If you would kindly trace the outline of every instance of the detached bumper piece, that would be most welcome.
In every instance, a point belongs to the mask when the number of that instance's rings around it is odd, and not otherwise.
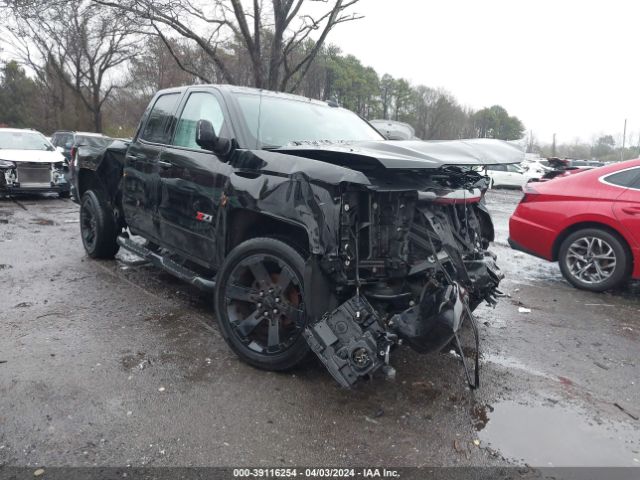
[[[371,375],[385,364],[385,357],[388,362],[388,352],[396,337],[387,333],[383,327],[375,310],[364,297],[357,295],[341,305],[331,313],[326,315],[318,322],[306,328],[304,335],[309,345],[326,367],[337,382],[344,387],[351,387],[359,378]]]
[[[461,357],[469,385],[476,389],[479,384],[479,339],[474,317],[467,305],[468,300],[466,294],[460,285],[456,283],[443,288],[430,285],[426,287],[420,304],[392,317],[386,327],[372,306],[363,296],[357,295],[341,305],[318,322],[306,328],[304,335],[311,348],[334,378],[342,387],[351,388],[360,378],[369,377],[381,368],[388,376],[396,373],[389,364],[389,353],[392,347],[403,340],[417,352],[422,354],[440,351],[452,342]],[[466,362],[459,337],[459,333],[465,321],[470,321],[476,345],[475,366],[475,381],[471,379],[470,370]]]
[[[420,304],[394,316],[391,322],[398,335],[410,345],[417,353],[427,353],[440,350],[450,343],[463,324],[467,312],[465,306],[466,301],[457,283],[443,288],[430,285],[426,286]]]

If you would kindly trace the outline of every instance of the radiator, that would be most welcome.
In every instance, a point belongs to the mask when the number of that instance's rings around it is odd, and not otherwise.
[[[38,186],[40,187],[44,186],[49,187],[51,184],[51,164],[47,163],[28,163],[17,163],[17,180],[20,184],[21,187]]]

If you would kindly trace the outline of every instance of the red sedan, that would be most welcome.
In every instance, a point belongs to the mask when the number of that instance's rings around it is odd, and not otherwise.
[[[525,194],[510,220],[509,244],[514,248],[551,261],[558,261],[563,275],[575,287],[593,291],[602,291],[616,287],[631,278],[640,278],[640,158],[590,170],[540,183],[529,183],[523,189]]]

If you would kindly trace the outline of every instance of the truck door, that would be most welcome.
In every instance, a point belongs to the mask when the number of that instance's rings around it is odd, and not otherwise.
[[[146,118],[145,122],[137,136],[128,148],[125,160],[123,190],[123,207],[128,224],[134,232],[157,241],[161,238],[159,217],[157,211],[160,199],[160,156],[169,137],[169,127],[180,97],[180,93],[166,93],[157,98]]]
[[[210,121],[218,135],[222,137],[232,137],[228,116],[225,112],[223,101],[214,90],[196,90],[189,93],[183,101],[171,144],[163,151],[161,159],[161,198],[159,210],[161,221],[162,237],[171,247],[205,266],[215,266],[215,245],[216,219],[224,185],[232,171],[231,167],[209,151],[202,150],[196,143],[196,124],[201,119]]]

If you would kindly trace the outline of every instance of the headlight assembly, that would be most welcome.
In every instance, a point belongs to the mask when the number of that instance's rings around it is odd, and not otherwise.
[[[16,167],[15,163],[10,161],[0,159],[0,170],[13,169],[17,168]]]

